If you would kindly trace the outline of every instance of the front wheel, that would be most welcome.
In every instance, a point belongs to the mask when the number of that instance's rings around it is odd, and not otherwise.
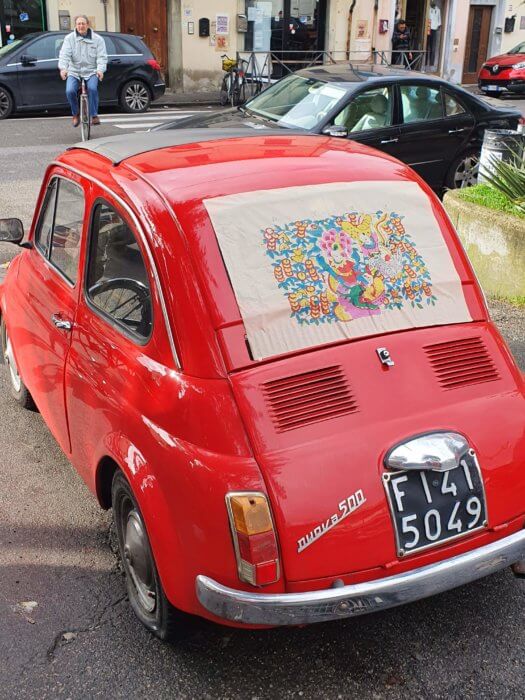
[[[90,136],[90,128],[91,126],[90,121],[88,97],[83,93],[80,97],[80,114],[81,136],[83,142],[89,141]]]
[[[229,103],[230,97],[230,87],[232,78],[231,73],[227,73],[223,78],[221,85],[219,98],[221,106],[225,106]]]
[[[142,113],[148,110],[151,102],[151,96],[148,88],[143,81],[136,79],[125,83],[121,91],[119,102],[123,111],[129,113]]]
[[[10,93],[4,88],[0,86],[0,119],[4,119],[10,116],[13,111],[14,103]]]
[[[479,170],[480,150],[473,148],[465,151],[454,160],[447,174],[445,184],[448,189],[461,189],[475,185],[477,181]]]
[[[3,361],[8,370],[8,377],[11,395],[22,407],[31,410],[35,410],[35,405],[31,395],[21,378],[18,369],[15,358],[12,344],[7,332],[5,322],[2,320],[0,328],[2,352]]]
[[[112,490],[113,517],[117,535],[120,555],[126,578],[126,583],[130,604],[136,615],[145,627],[156,636],[163,640],[181,639],[188,630],[188,616],[174,608],[166,598],[157,570],[151,549],[143,517],[128,482],[122,472],[117,471],[113,479]]]

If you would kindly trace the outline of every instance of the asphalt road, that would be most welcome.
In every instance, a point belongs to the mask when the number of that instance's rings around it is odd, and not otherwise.
[[[109,515],[101,510],[63,455],[37,413],[21,410],[9,397],[5,374],[0,373],[0,698],[238,698],[517,698],[522,696],[525,679],[525,631],[523,605],[525,582],[516,580],[508,571],[416,604],[357,619],[302,628],[247,633],[199,622],[185,645],[163,645],[141,628],[127,605],[123,582],[112,548]],[[77,138],[65,120],[38,119],[4,121],[0,128],[0,216],[20,216],[27,225],[47,161]],[[515,353],[523,360],[523,338],[505,307],[496,307]],[[117,133],[115,122],[109,122],[98,133]],[[0,252],[5,260],[14,251],[4,244]]]

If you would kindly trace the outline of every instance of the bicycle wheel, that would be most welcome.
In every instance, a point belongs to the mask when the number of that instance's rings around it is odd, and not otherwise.
[[[80,116],[81,136],[83,142],[88,141],[90,137],[90,119],[88,98],[87,94],[81,94],[80,99]]]
[[[237,73],[231,75],[230,87],[229,94],[229,101],[232,107],[236,106],[237,93],[239,85],[239,81]]]
[[[246,100],[246,82],[244,78],[239,78],[236,82],[235,99],[235,106],[242,105]]]
[[[229,98],[231,78],[231,74],[229,73],[224,75],[221,85],[220,94],[220,102],[221,106],[225,106],[229,103]]]

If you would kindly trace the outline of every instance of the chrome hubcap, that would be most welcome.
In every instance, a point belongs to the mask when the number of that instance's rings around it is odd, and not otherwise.
[[[21,379],[17,367],[11,342],[6,332],[5,341],[5,346],[4,359],[7,366],[8,366],[9,374],[12,385],[16,392],[19,392],[21,388]]]
[[[454,179],[454,184],[456,188],[463,188],[472,186],[477,183],[479,168],[479,158],[474,155],[470,155],[462,160],[457,167]]]
[[[126,90],[125,99],[126,103],[130,109],[135,110],[144,109],[148,104],[148,99],[149,97],[147,89],[139,83],[136,83],[129,86]]]
[[[151,613],[155,610],[156,602],[155,584],[153,567],[146,534],[141,520],[136,510],[133,509],[128,513],[124,536],[124,554],[131,577],[136,589],[140,603],[147,612]]]

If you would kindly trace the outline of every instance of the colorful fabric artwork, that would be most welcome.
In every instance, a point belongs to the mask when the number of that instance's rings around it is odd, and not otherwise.
[[[337,321],[349,322],[357,318],[378,315],[394,309],[401,310],[406,304],[414,309],[434,306],[438,300],[433,291],[431,276],[423,259],[405,228],[402,215],[394,212],[377,211],[373,213],[353,211],[319,220],[305,219],[278,226],[265,228],[262,232],[263,242],[271,262],[276,283],[288,300],[291,316],[300,324],[319,324]]]

